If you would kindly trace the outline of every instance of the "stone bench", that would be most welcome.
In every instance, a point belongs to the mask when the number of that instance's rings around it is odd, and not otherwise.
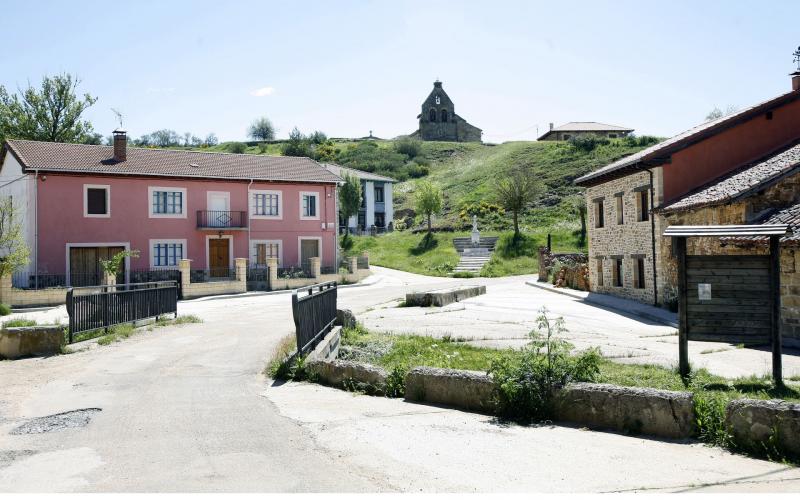
[[[463,286],[446,289],[436,290],[425,292],[410,293],[406,294],[406,306],[412,306],[427,307],[434,306],[441,307],[452,303],[457,302],[486,293],[486,287],[482,285],[478,286]]]
[[[65,340],[63,327],[56,325],[46,326],[11,327],[0,330],[0,358],[13,359],[33,355],[50,355],[60,353]]]

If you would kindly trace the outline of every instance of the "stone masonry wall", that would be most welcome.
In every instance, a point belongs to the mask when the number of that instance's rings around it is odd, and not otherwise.
[[[649,186],[650,176],[646,171],[636,173],[595,186],[587,188],[586,193],[589,233],[589,266],[591,291],[613,295],[649,303],[654,301],[652,231],[650,220],[638,221],[637,212],[637,193],[633,190]],[[634,286],[636,259],[639,255],[644,257],[644,288],[638,288]],[[622,257],[623,279],[621,288],[613,285],[613,257]],[[601,228],[596,228],[595,200],[603,198],[605,225]],[[617,224],[616,194],[622,193],[623,211],[623,224]],[[660,188],[660,169],[654,169],[654,181],[658,207]],[[660,218],[656,218],[656,235],[661,234],[663,222]],[[602,261],[603,280],[599,280],[598,260]],[[660,286],[663,280],[659,279]]]

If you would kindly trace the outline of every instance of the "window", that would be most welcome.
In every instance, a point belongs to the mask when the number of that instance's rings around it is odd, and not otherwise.
[[[599,199],[594,201],[594,208],[595,228],[604,228],[604,199]]]
[[[266,267],[268,264],[268,259],[275,258],[278,262],[278,266],[280,267],[282,259],[281,252],[281,246],[282,242],[279,240],[253,240],[251,252],[251,261],[255,267]]]
[[[383,186],[378,186],[380,187],[375,187],[375,202],[380,202],[380,203],[384,202],[384,190]]]
[[[446,109],[442,109],[441,112],[441,120],[443,123],[447,123],[449,120],[448,116],[448,112]]]
[[[618,287],[623,287],[623,261],[622,257],[618,257],[613,259],[612,276],[613,282],[613,286]]]
[[[611,138],[616,138],[618,137],[617,134],[613,133],[608,134],[608,137]]]
[[[634,286],[635,288],[644,289],[645,287],[645,261],[644,257],[638,256],[634,257],[635,261]]]
[[[383,213],[376,212],[375,215],[375,220],[374,225],[379,228],[384,228],[385,226],[385,214]]]
[[[429,121],[432,122],[436,122],[436,111],[435,109],[431,109],[429,112]]]
[[[619,226],[624,223],[624,212],[623,193],[619,193],[615,195],[616,218],[616,222]]]
[[[250,203],[251,211],[251,218],[279,219],[282,218],[281,207],[281,201],[282,195],[280,191],[262,190],[251,191],[251,199]]]
[[[106,185],[84,185],[84,217],[110,217],[110,186]]]
[[[152,187],[148,187],[150,208],[149,215],[152,218],[186,218],[186,213],[185,205],[186,199],[186,188],[162,187]]]
[[[186,240],[150,240],[151,252],[151,261],[152,267],[176,267],[186,254]]]
[[[647,188],[641,188],[637,193],[637,207],[638,221],[649,221],[649,193]]]
[[[301,206],[300,219],[319,219],[318,209],[319,195],[317,192],[300,192],[301,202]]]
[[[571,135],[569,134],[564,134],[563,136],[563,140],[569,140],[571,137]]]
[[[597,286],[599,287],[603,287],[604,285],[603,266],[603,259],[601,258],[597,258],[596,268],[597,276]]]

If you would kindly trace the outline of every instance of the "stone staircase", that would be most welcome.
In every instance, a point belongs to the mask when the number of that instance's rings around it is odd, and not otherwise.
[[[460,261],[453,271],[454,273],[467,272],[476,274],[480,272],[483,266],[489,261],[497,239],[496,237],[481,237],[479,244],[473,245],[470,238],[454,238],[453,243],[460,255]]]

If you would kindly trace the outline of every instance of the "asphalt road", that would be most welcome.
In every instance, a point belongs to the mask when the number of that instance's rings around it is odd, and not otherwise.
[[[121,342],[68,355],[0,362],[0,490],[49,492],[254,491],[277,492],[316,491],[597,491],[689,488],[703,483],[740,490],[798,491],[800,476],[796,468],[734,456],[717,449],[566,428],[502,426],[486,417],[456,411],[352,394],[305,384],[274,385],[261,374],[279,339],[293,331],[288,293],[181,302],[179,313],[199,315],[205,322],[146,331]],[[455,281],[380,270],[373,285],[340,289],[340,304],[361,315],[401,297],[406,291],[436,288]],[[54,430],[33,419],[74,410],[86,411],[60,419],[76,426]],[[525,286],[521,277],[485,281],[492,286]],[[14,434],[22,426],[26,429],[46,428],[51,432]],[[26,316],[53,317],[61,314],[58,309]],[[653,464],[651,473],[645,474],[645,464]],[[586,472],[602,463],[595,474]]]

